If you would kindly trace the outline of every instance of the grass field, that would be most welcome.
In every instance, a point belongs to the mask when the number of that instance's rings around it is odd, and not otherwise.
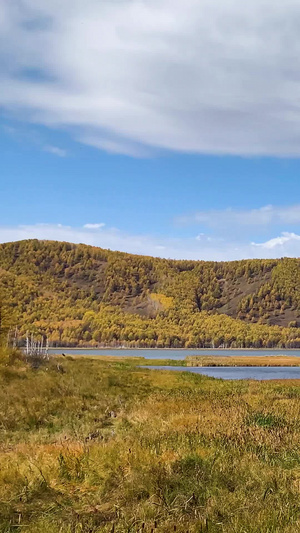
[[[215,356],[190,356],[186,357],[184,364],[191,367],[195,366],[196,367],[206,366],[211,367],[235,367],[233,366],[248,367],[258,366],[265,367],[280,367],[284,366],[291,367],[296,367],[300,366],[300,358],[293,356],[227,356]]]
[[[273,382],[223,381],[189,373],[155,371],[138,368],[135,361],[83,358],[56,359],[34,370],[20,360],[10,363],[2,357],[0,371],[0,531],[5,533],[20,532],[37,533],[156,532],[291,533],[300,530],[300,385],[299,381]]]

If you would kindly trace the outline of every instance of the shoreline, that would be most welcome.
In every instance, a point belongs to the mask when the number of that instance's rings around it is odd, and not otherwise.
[[[133,351],[191,351],[209,351],[213,352],[217,351],[221,352],[230,351],[241,351],[245,352],[258,351],[264,352],[269,351],[274,351],[278,352],[283,351],[296,352],[300,352],[300,348],[166,348],[144,348],[140,347],[136,348],[126,347],[91,347],[87,346],[83,347],[74,347],[60,346],[56,347],[49,347],[49,350],[99,350],[113,350],[126,351],[124,350]]]
[[[210,355],[202,356],[188,356],[183,359],[173,359],[163,358],[159,359],[142,357],[142,355],[123,356],[113,355],[101,355],[85,354],[77,353],[66,357],[74,360],[87,359],[96,360],[108,363],[125,363],[137,368],[150,367],[164,368],[165,367],[181,367],[186,369],[199,368],[262,368],[300,368],[300,358],[290,355],[278,355],[270,356],[266,355],[258,356],[222,356],[224,357]],[[53,357],[63,358],[61,354],[53,354]]]

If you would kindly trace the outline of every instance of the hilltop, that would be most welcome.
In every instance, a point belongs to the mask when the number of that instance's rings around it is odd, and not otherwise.
[[[281,346],[300,347],[300,260],[285,258],[278,260],[247,260],[228,262],[217,262],[172,260],[126,254],[85,245],[50,241],[27,240],[0,245],[0,287],[2,303],[9,308],[13,323],[19,326],[20,337],[24,336],[27,330],[48,335],[52,343],[58,345],[118,345],[158,347],[180,347],[223,346],[242,347]]]

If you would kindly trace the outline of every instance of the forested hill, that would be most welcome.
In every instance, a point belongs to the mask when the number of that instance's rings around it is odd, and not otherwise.
[[[9,308],[11,323],[17,325],[21,336],[28,331],[48,335],[54,345],[108,345],[185,347],[220,346],[244,347],[251,346],[279,346],[300,347],[300,259],[262,260],[248,260],[228,262],[178,261],[133,255],[105,250],[91,246],[49,241],[28,240],[0,245],[0,292],[2,303]]]

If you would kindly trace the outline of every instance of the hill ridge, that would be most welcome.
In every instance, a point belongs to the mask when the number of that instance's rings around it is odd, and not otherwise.
[[[300,260],[296,258],[268,259],[255,259],[225,262],[164,259],[108,250],[89,245],[55,241],[32,239],[0,244],[0,292],[2,301],[11,310],[22,337],[29,331],[49,336],[51,343],[104,345],[117,345],[196,347],[206,345],[249,346],[300,346]]]

